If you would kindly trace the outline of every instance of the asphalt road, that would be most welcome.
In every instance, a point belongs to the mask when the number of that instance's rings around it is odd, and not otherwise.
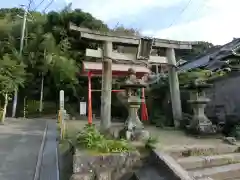
[[[43,136],[47,121],[39,119],[32,120],[22,119],[6,119],[6,123],[4,125],[0,125],[0,180],[33,180],[35,172],[40,147],[41,147]]]

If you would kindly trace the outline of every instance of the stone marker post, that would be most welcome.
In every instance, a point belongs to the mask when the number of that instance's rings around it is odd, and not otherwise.
[[[65,118],[65,114],[66,114],[64,107],[64,91],[62,90],[60,90],[59,99],[59,103],[60,107],[58,108],[60,108],[59,113],[59,118],[60,130],[60,134],[62,140],[64,138],[65,128],[65,120],[64,122]]]
[[[168,70],[169,77],[169,81],[171,97],[172,108],[173,114],[174,124],[176,128],[179,128],[180,124],[180,120],[182,120],[182,111],[180,95],[179,83],[177,70],[176,69],[176,65],[175,52],[173,48],[168,48],[167,51],[167,56],[168,62],[170,65],[169,72]]]
[[[64,91],[62,90],[60,90],[60,98],[59,96],[60,100],[60,105],[59,103],[60,107],[60,110],[64,110]]]
[[[112,78],[112,60],[109,58],[107,57],[111,57],[112,47],[112,42],[107,42],[109,41],[105,42],[104,41],[103,50],[103,55],[102,81],[103,84],[102,84],[101,111],[101,130],[105,131],[109,129],[111,125],[111,104]]]

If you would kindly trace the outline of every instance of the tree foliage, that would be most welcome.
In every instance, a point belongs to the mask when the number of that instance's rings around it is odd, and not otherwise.
[[[0,58],[0,93],[3,94],[7,93],[11,93],[20,86],[22,86],[24,85],[25,77],[25,69],[24,71],[25,65],[22,63],[20,63],[16,61],[13,57],[8,54],[5,54],[1,60]]]
[[[92,29],[99,30],[108,30],[108,27],[101,21],[95,18],[90,14],[77,9],[73,11],[70,11],[66,8],[59,12],[50,12],[47,14],[42,14],[38,12],[30,12],[31,16],[27,17],[32,21],[27,21],[23,52],[20,55],[20,40],[22,25],[22,19],[18,17],[23,15],[23,9],[14,8],[10,9],[0,9],[0,66],[1,70],[0,75],[0,90],[1,94],[11,94],[16,88],[20,88],[20,95],[23,93],[34,98],[39,98],[41,89],[41,82],[44,78],[44,96],[56,101],[55,97],[58,97],[58,91],[61,89],[65,90],[66,94],[78,99],[82,92],[77,74],[79,73],[81,66],[81,62],[84,56],[84,51],[87,46],[87,42],[79,40],[78,34],[70,31],[68,27],[70,22]],[[21,88],[24,84],[24,89]]]

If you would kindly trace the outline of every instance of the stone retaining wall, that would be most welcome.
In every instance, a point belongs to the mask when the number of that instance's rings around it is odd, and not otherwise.
[[[60,176],[60,180],[69,180],[72,174],[73,170],[73,162],[74,148],[70,142],[67,142],[65,143],[69,143],[69,147],[63,152],[59,152],[59,168]]]
[[[139,153],[135,151],[134,152],[118,153],[104,154],[98,155],[94,155],[84,152],[77,150],[73,158],[73,173],[74,173],[71,179],[72,180],[118,180],[123,179],[127,180],[128,179],[132,176],[133,172],[134,169],[140,166],[141,166],[141,157]]]

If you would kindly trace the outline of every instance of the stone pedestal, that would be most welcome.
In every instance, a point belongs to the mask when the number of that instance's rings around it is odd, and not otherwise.
[[[127,120],[126,120],[124,129],[120,132],[120,135],[125,137],[126,139],[131,140],[147,140],[149,137],[149,132],[145,130],[143,125],[139,118],[138,113],[141,103],[141,99],[139,97],[135,96],[130,96],[128,99],[128,115],[129,113]]]
[[[211,84],[192,84],[186,88],[191,91],[190,97],[191,99],[187,102],[192,105],[191,106],[193,109],[193,117],[191,121],[189,126],[187,128],[192,132],[198,134],[206,135],[209,134],[213,134],[217,132],[217,127],[214,125],[212,123],[206,116],[204,110],[207,104],[210,100],[209,98],[206,98],[205,89],[206,89],[212,86]]]
[[[187,131],[189,131],[189,133],[200,135],[206,135],[215,134],[217,131],[217,127],[214,125],[212,123],[206,116],[204,110],[207,104],[210,100],[211,99],[206,98],[205,90],[208,88],[212,87],[212,84],[202,83],[198,83],[201,81],[194,81],[185,86],[184,89],[188,90],[190,94],[190,100],[188,100],[188,102],[191,106],[193,110],[193,114],[192,118],[189,123],[186,127]]]
[[[201,134],[211,134],[216,133],[217,129],[216,126],[212,125],[212,123],[206,116],[204,112],[204,110],[207,104],[210,100],[211,99],[203,98],[199,98],[195,100],[189,100],[188,102],[192,105],[193,111],[194,112],[192,121],[190,122],[189,129],[193,130]]]

